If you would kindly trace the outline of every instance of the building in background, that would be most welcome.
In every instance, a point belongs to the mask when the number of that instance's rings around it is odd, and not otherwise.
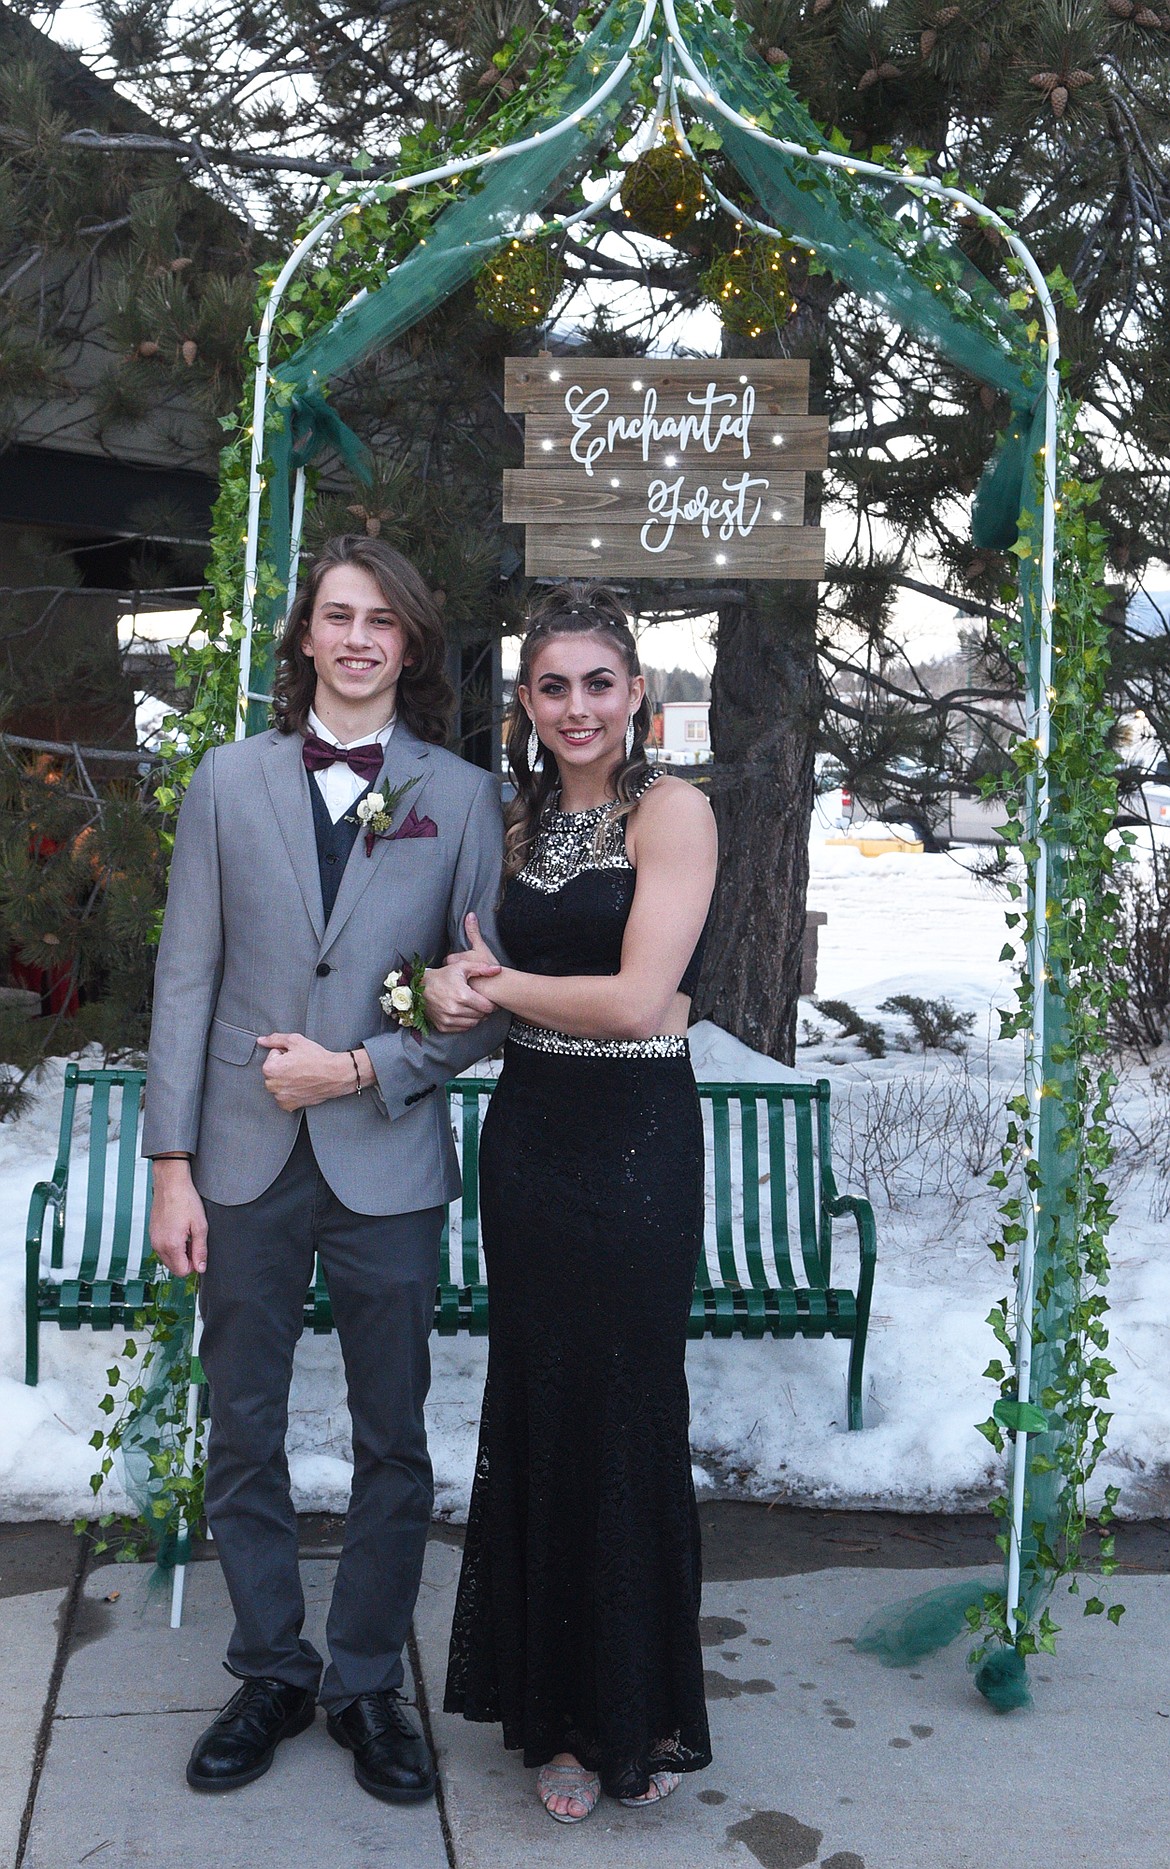
[[[661,724],[655,738],[658,748],[658,760],[670,765],[696,765],[708,762],[712,758],[709,721],[710,702],[706,700],[670,701],[662,703],[657,717]]]

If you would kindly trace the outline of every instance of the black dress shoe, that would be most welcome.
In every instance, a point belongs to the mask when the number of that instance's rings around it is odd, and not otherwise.
[[[316,1703],[314,1691],[269,1678],[248,1678],[196,1743],[186,1770],[187,1785],[201,1791],[224,1791],[254,1782],[270,1768],[277,1743],[306,1729],[315,1719]]]
[[[427,1744],[409,1717],[401,1697],[392,1691],[363,1694],[338,1713],[328,1713],[327,1725],[330,1735],[341,1745],[354,1753],[354,1775],[360,1786],[376,1798],[393,1803],[423,1802],[435,1794],[435,1770]]]

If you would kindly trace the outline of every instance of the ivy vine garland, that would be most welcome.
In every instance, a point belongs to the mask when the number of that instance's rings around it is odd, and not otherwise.
[[[1036,741],[1021,735],[1010,748],[1011,770],[993,786],[1010,810],[1001,836],[1030,865],[1039,855],[1028,828],[1028,789],[1046,781],[1062,883],[1048,902],[1049,966],[1062,1026],[1042,1104],[1043,1117],[1066,1165],[1055,1209],[1040,1217],[1035,1343],[1048,1369],[1034,1404],[1017,1402],[1014,1370],[1018,1347],[1015,1305],[1005,1296],[987,1319],[1002,1350],[984,1372],[1000,1388],[1000,1400],[979,1430],[1000,1454],[1019,1426],[1038,1434],[1030,1459],[1022,1574],[1023,1597],[1069,1579],[1069,1594],[1077,1594],[1083,1541],[1089,1522],[1089,1486],[1109,1430],[1108,1235],[1113,1218],[1106,1175],[1114,1154],[1106,1116],[1116,1079],[1109,1061],[1109,1012],[1113,997],[1125,989],[1105,961],[1119,962],[1119,872],[1132,832],[1113,844],[1118,789],[1108,700],[1109,628],[1105,620],[1106,531],[1092,513],[1098,489],[1065,474],[1058,485],[1051,748],[1042,770]],[[990,1180],[1000,1199],[1001,1230],[990,1248],[1000,1264],[1015,1258],[1024,1235],[1024,1204],[1040,1192],[1039,1143],[1026,1095],[1012,1096],[1001,1160]],[[1020,966],[1016,1006],[1001,1015],[1001,1038],[1025,1035],[1033,1026],[1037,989],[1026,964],[1034,916],[1024,883],[1011,881],[1010,940],[1003,953]],[[1009,1631],[1003,1596],[993,1591],[968,1621],[1022,1656],[1053,1648],[1058,1628],[1045,1602],[1037,1619]],[[1105,1576],[1116,1571],[1112,1526],[1119,1489],[1109,1486],[1096,1515],[1101,1526],[1100,1569]],[[1017,612],[993,624],[1007,654],[1021,667],[1028,649]],[[1011,548],[1026,576],[1039,561],[1038,517]],[[1069,460],[1077,435],[1075,407],[1065,399],[1060,423],[1060,458]],[[1119,1621],[1124,1609],[1092,1593],[1082,1612]],[[992,1506],[1006,1551],[1011,1502],[1003,1495]],[[1056,1511],[1046,1511],[1037,1497],[1050,1475],[1060,1480]]]
[[[705,203],[706,193],[702,172],[697,162],[673,142],[663,142],[644,152],[631,165],[622,184],[620,198],[623,212],[637,231],[668,242],[692,222]]]
[[[797,308],[789,280],[788,259],[792,249],[787,243],[760,236],[742,239],[733,251],[719,256],[700,279],[701,290],[718,311],[724,327],[736,335],[753,339],[784,325]]]
[[[564,267],[558,255],[543,241],[523,242],[515,238],[495,254],[475,277],[475,295],[477,306],[486,318],[507,330],[516,331],[544,322],[564,283]]]

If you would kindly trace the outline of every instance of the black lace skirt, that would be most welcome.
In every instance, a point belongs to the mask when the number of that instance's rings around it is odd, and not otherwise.
[[[484,1123],[480,1161],[482,1231],[490,1292],[490,1346],[479,1451],[453,1629],[444,1707],[474,1720],[502,1722],[506,1747],[523,1749],[526,1766],[539,1766],[564,1749],[598,1770],[611,1796],[640,1795],[654,1769],[696,1770],[711,1762],[699,1634],[701,1551],[688,1441],[689,1405],[684,1366],[687,1319],[703,1225],[703,1139],[697,1092],[686,1056],[600,1058],[551,1055],[512,1044]]]

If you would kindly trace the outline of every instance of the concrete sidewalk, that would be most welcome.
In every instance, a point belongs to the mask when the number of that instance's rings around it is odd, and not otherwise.
[[[906,1672],[888,1672],[853,1651],[849,1639],[874,1608],[955,1579],[962,1572],[850,1567],[711,1583],[705,1595],[708,1689],[716,1761],[658,1811],[632,1812],[603,1800],[587,1825],[555,1827],[535,1803],[532,1774],[501,1747],[498,1728],[469,1725],[440,1711],[458,1549],[438,1537],[431,1542],[416,1621],[422,1680],[443,1786],[442,1807],[383,1807],[355,1786],[350,1759],[327,1738],[323,1723],[280,1748],[271,1772],[244,1791],[213,1798],[188,1792],[182,1770],[193,1738],[233,1689],[220,1664],[230,1616],[217,1563],[192,1565],[184,1630],[169,1631],[167,1592],[151,1589],[148,1566],[108,1566],[91,1572],[75,1605],[19,1869],[352,1869],[527,1869],[553,1861],[605,1869],[950,1869],[1097,1869],[1166,1869],[1166,1772],[1170,1738],[1170,1576],[1127,1576],[1112,1588],[1129,1609],[1119,1632],[1068,1603],[1059,1657],[1032,1664],[1035,1710],[999,1719],[986,1708],[967,1680],[962,1643]],[[57,1652],[53,1620],[71,1604],[68,1590],[30,1590],[0,1600],[0,1869],[17,1869],[17,1842]],[[333,1564],[323,1557],[303,1562],[310,1632],[319,1647]]]

